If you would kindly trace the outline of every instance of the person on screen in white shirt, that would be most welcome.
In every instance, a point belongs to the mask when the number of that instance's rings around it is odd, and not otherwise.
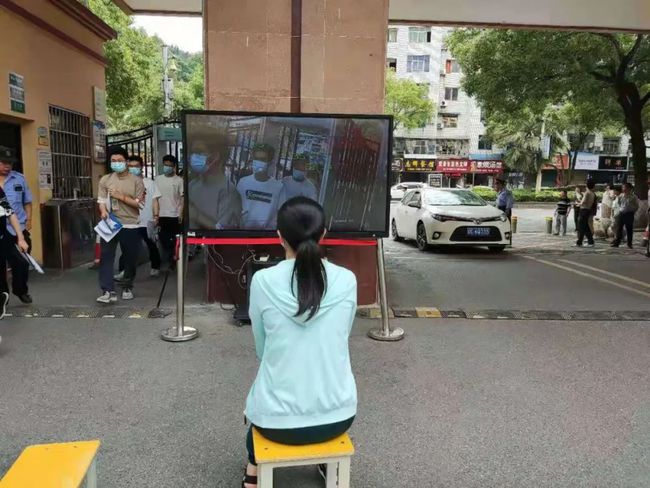
[[[266,144],[258,144],[253,148],[251,165],[254,174],[242,178],[237,185],[237,190],[241,198],[242,210],[241,228],[249,230],[274,230],[276,226],[276,219],[280,201],[280,196],[283,186],[281,182],[269,176],[269,166],[273,160],[274,149]]]
[[[226,171],[227,143],[224,139],[221,144],[211,144],[211,149],[200,145],[195,147],[189,158],[188,187],[189,213],[189,224],[191,229],[197,228],[204,229],[239,229],[242,210],[241,199],[235,185]]]
[[[174,268],[175,264],[175,243],[176,235],[181,234],[181,222],[183,213],[183,198],[184,194],[183,179],[177,175],[178,159],[173,155],[167,155],[163,157],[163,172],[155,178],[155,182],[161,194],[160,200],[159,233],[160,244],[166,255],[170,268]]]
[[[292,162],[292,174],[282,179],[283,187],[280,200],[280,204],[294,197],[302,196],[318,202],[318,193],[316,187],[307,177],[307,172],[309,164],[309,156],[305,154],[300,154],[295,156]]]

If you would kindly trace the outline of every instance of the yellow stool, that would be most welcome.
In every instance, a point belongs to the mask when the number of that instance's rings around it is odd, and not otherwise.
[[[327,464],[327,475],[326,488],[350,488],[350,471],[351,457],[354,453],[354,447],[348,434],[346,433],[328,442],[300,446],[286,445],[273,442],[263,437],[257,430],[253,428],[253,441],[256,460],[258,464],[258,488],[273,488],[273,469],[282,467]]]
[[[87,488],[97,488],[95,458],[100,445],[100,441],[90,441],[55,444],[34,445],[26,448],[0,482],[0,488],[79,488],[83,486]]]

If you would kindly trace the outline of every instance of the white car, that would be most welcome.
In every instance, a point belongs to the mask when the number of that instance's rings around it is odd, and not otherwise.
[[[417,182],[404,182],[391,187],[391,200],[399,200],[403,199],[407,191],[412,189],[421,188],[427,186],[423,183]]]
[[[493,251],[501,251],[510,244],[511,230],[510,222],[504,212],[487,203],[472,191],[460,189],[443,189],[423,188],[408,191],[403,199],[394,209],[394,214],[391,224],[392,235],[394,240],[412,239],[416,241],[418,249],[425,252],[431,245],[442,246],[452,245],[473,246],[486,246]]]

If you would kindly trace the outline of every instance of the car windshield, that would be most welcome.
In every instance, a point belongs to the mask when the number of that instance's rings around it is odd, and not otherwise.
[[[486,202],[477,195],[472,192],[467,190],[445,191],[434,191],[427,191],[425,195],[425,200],[428,205],[443,206],[485,206]]]

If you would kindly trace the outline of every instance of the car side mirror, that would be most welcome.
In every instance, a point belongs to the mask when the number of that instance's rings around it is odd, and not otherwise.
[[[416,202],[409,202],[408,205],[409,207],[418,208],[418,209],[422,207],[421,206],[420,203]]]

